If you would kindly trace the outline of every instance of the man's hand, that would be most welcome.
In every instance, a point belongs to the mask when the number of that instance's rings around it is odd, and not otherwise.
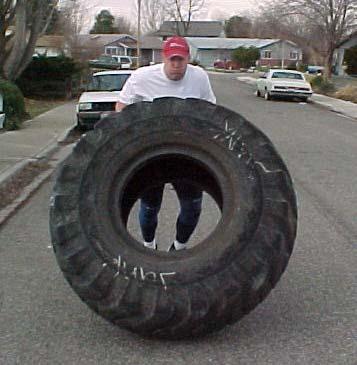
[[[115,106],[115,111],[119,112],[124,108],[126,107],[126,104],[119,102],[117,102]]]

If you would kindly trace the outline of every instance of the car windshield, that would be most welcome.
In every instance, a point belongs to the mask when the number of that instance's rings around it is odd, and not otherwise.
[[[129,78],[130,74],[120,74],[112,75],[114,74],[109,74],[107,75],[101,75],[93,76],[88,86],[88,91],[120,91],[123,87],[127,79]]]
[[[130,63],[130,62],[129,58],[120,58],[120,62],[123,63]]]
[[[272,74],[272,78],[290,79],[301,80],[303,80],[303,76],[302,75],[297,73],[281,72],[275,72]]]

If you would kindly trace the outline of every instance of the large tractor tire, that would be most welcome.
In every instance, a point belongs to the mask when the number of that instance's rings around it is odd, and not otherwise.
[[[288,170],[269,139],[258,129],[238,114],[223,107],[195,99],[162,98],[154,101],[134,104],[100,122],[95,129],[82,137],[71,154],[60,166],[51,200],[50,227],[55,255],[67,281],[84,302],[97,313],[113,323],[142,335],[176,339],[203,335],[222,328],[237,321],[259,304],[275,286],[285,269],[293,249],[297,224],[296,197]],[[149,250],[129,234],[126,227],[130,211],[141,194],[152,185],[178,181],[190,181],[211,195],[221,210],[221,218],[213,232],[194,248],[173,252]]]

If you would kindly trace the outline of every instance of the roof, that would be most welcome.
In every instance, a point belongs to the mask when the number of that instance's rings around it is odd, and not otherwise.
[[[131,35],[125,34],[81,34],[77,36],[77,40],[79,44],[83,45],[104,46],[124,38],[128,37],[136,41],[136,38]]]
[[[161,49],[162,47],[162,42],[160,38],[151,36],[143,36],[142,38],[141,36],[141,41],[140,48],[145,49]],[[104,45],[104,46],[108,46],[117,44],[118,42],[126,46],[132,47],[134,45],[131,43],[135,43],[134,47],[136,48],[136,38],[131,36],[129,37],[135,42],[128,42],[132,44],[127,44],[123,38],[125,38],[126,37],[121,37],[114,40]]]
[[[191,21],[189,24],[189,28],[185,36],[192,37],[221,37],[224,33],[224,27],[222,21]],[[170,36],[179,34],[182,35],[184,34],[184,23],[176,21],[164,21],[159,30],[151,35],[160,36]]]
[[[239,47],[250,47],[263,48],[267,46],[282,41],[279,39],[264,39],[242,38],[218,38],[196,37],[186,37],[186,39],[190,45],[198,49],[235,49]],[[294,42],[286,41],[295,46],[297,45]]]
[[[65,43],[65,39],[64,36],[49,35],[45,35],[38,38],[38,39],[36,43],[36,47],[44,47],[49,48],[49,47],[61,49],[63,48]]]

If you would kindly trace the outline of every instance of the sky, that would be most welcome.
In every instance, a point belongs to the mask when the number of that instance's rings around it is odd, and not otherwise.
[[[201,18],[198,20],[217,20],[226,19],[233,15],[243,15],[247,12],[252,11],[256,8],[256,3],[260,0],[206,0],[207,8],[207,13]],[[115,16],[124,16],[129,19],[133,19],[135,6],[137,0],[81,0],[89,8],[88,15],[93,20],[95,15],[103,9],[107,9]]]

